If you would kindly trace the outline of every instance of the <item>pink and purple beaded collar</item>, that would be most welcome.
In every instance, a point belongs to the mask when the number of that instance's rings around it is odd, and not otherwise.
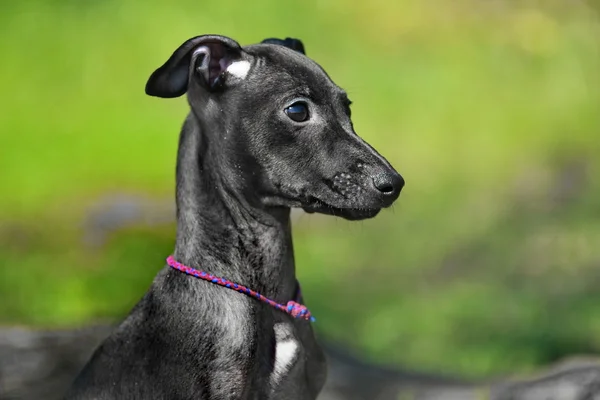
[[[176,261],[173,256],[168,256],[167,261],[169,266],[184,273],[195,277],[236,291],[242,293],[268,304],[273,307],[292,316],[292,317],[306,320],[315,321],[307,307],[292,300],[288,301],[287,304],[281,304],[267,298],[259,293],[252,290],[244,286],[207,273],[184,265]],[[295,300],[299,300],[299,289]]]

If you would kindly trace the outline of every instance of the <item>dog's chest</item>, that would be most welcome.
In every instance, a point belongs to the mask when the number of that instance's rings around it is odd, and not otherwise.
[[[275,341],[276,339],[275,349],[275,353],[273,370],[270,377],[271,385],[273,387],[277,387],[288,374],[298,359],[300,351],[300,346],[299,342],[293,333],[292,326],[285,323],[279,323],[274,326]]]

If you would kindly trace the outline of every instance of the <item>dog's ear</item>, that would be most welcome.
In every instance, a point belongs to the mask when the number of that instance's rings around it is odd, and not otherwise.
[[[225,77],[224,73],[231,64],[241,59],[241,46],[234,40],[224,36],[216,35],[202,35],[190,39],[183,43],[162,66],[152,73],[145,87],[146,94],[153,96],[165,98],[174,98],[185,94],[188,89],[189,81],[193,74],[199,74],[204,86],[209,90],[214,90],[221,86]],[[247,73],[248,64],[245,68]]]
[[[299,39],[291,38],[287,38],[283,40],[275,38],[267,38],[260,43],[269,44],[275,44],[284,46],[301,53],[306,55],[303,43]]]

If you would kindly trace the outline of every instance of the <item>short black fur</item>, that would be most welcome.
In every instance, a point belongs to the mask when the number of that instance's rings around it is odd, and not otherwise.
[[[295,296],[296,282],[289,208],[335,215],[352,220],[370,218],[396,200],[404,182],[388,162],[354,132],[350,118],[349,101],[344,91],[335,85],[319,65],[305,56],[303,44],[295,38],[242,47],[231,39],[213,34],[187,40],[150,78],[145,90],[149,95],[168,98],[186,94],[191,110],[181,130],[176,173],[177,235],[174,257],[184,264],[239,282],[283,304]],[[75,381],[66,399],[315,399],[324,384],[326,373],[325,360],[309,322],[295,319],[249,297],[191,277],[165,266],[158,274],[147,293],[110,337],[99,347]],[[291,120],[283,110],[300,99],[309,107],[309,119],[301,123]],[[289,363],[282,369],[277,369],[283,355],[277,353],[278,344],[284,341],[297,345]]]

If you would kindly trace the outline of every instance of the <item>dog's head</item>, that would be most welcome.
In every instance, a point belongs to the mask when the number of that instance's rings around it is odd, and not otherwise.
[[[193,113],[205,130],[213,130],[210,146],[222,152],[223,167],[235,171],[243,193],[265,207],[301,207],[306,211],[336,215],[349,219],[362,219],[374,217],[381,209],[389,206],[397,199],[405,181],[384,158],[354,132],[350,112],[350,102],[345,91],[336,85],[319,65],[305,56],[302,41],[295,39],[266,39],[260,44],[242,47],[232,39],[216,35],[205,35],[189,39],[177,49],[165,64],[153,73],[146,86],[146,94],[166,98],[178,97],[186,93]]]

